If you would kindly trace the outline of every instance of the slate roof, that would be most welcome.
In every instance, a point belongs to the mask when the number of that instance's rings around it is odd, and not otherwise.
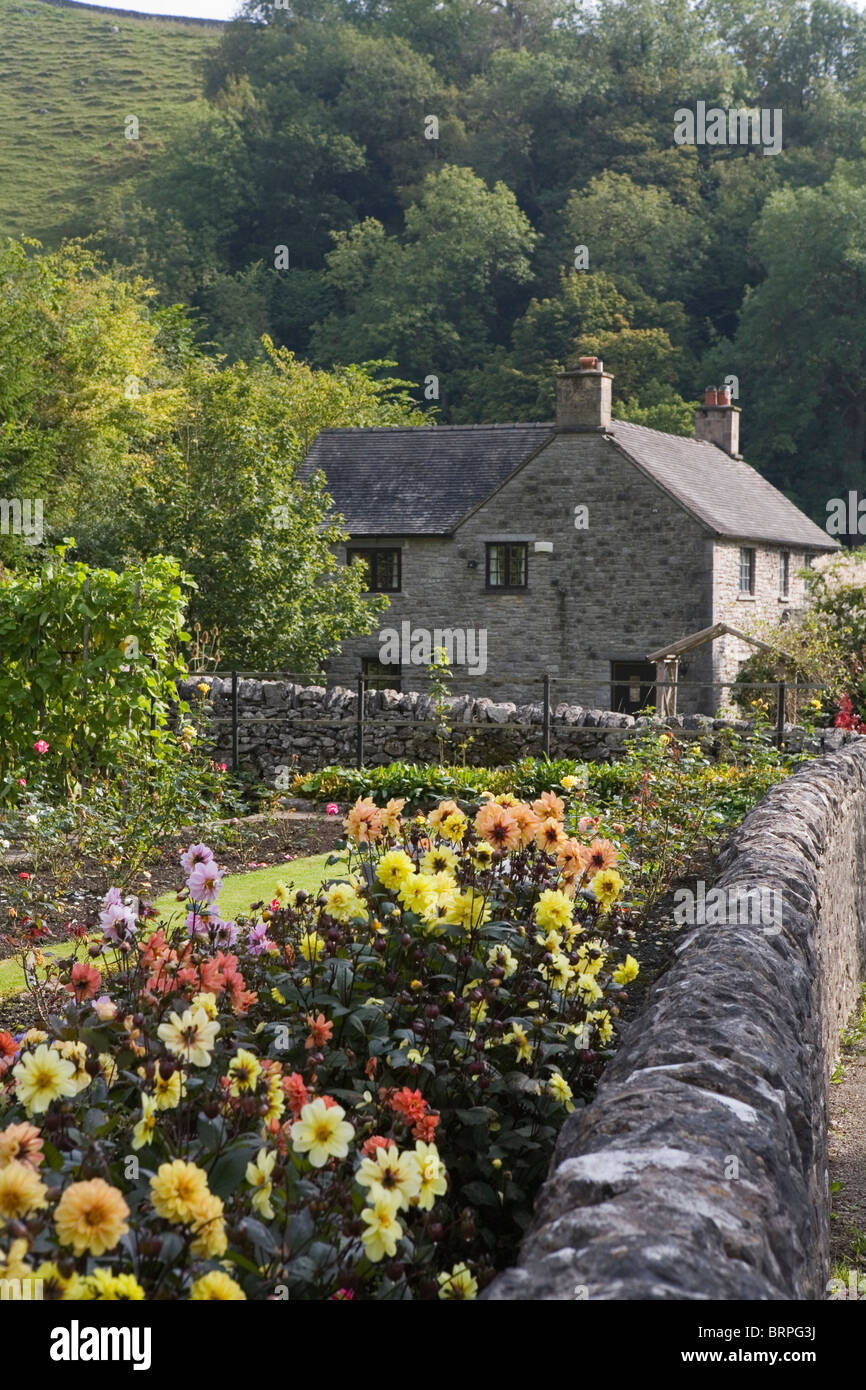
[[[301,467],[304,478],[319,468],[327,478],[329,491],[352,536],[451,535],[462,520],[534,454],[557,437],[554,423],[497,425],[330,429],[321,431]],[[824,550],[837,550],[839,545],[746,462],[731,457],[714,445],[615,420],[610,432],[617,448],[716,535]]]
[[[422,535],[450,535],[467,513],[483,501],[541,446],[554,438],[554,427],[543,424],[327,429],[319,433],[302,466],[302,477],[318,468],[324,472],[336,509],[343,514],[351,536]]]
[[[749,539],[830,550],[836,550],[839,544],[743,459],[735,459],[713,444],[673,435],[628,422],[613,421],[612,434],[618,446],[636,464],[718,536]]]

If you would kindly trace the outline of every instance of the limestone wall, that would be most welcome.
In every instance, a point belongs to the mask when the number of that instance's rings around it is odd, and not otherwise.
[[[338,687],[302,686],[284,680],[239,680],[239,765],[273,783],[280,768],[306,772],[330,763],[355,764],[357,701],[356,691]],[[449,697],[447,719],[452,731],[442,736],[446,761],[499,767],[524,756],[541,756],[543,749],[542,702],[522,704],[461,695]],[[368,690],[365,697],[365,766],[395,761],[440,761],[440,747],[435,706],[427,693]],[[605,762],[623,755],[625,742],[649,722],[643,718],[556,701],[552,700],[551,756]],[[202,698],[196,686],[207,683],[213,719],[214,753],[222,761],[231,762],[231,681],[223,678],[197,677],[181,683],[180,692],[193,705]],[[689,714],[675,716],[666,723],[682,731],[682,737],[699,737],[725,727],[748,730],[746,722],[715,720],[705,715]],[[802,727],[787,725],[786,740],[788,747],[836,748],[854,736],[835,729],[823,731],[809,742]]]
[[[654,987],[647,1005],[603,1076],[596,1100],[567,1119],[518,1266],[501,1275],[485,1294],[495,1300],[651,1299],[806,1300],[824,1298],[828,1272],[827,1088],[841,1028],[856,1003],[866,960],[866,740],[860,739],[835,754],[817,760],[771,791],[744,821],[724,852],[718,885],[733,891],[760,888],[782,895],[782,929],[743,924],[696,926],[680,942],[676,962]]]

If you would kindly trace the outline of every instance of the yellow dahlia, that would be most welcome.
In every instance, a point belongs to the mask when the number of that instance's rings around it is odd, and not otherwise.
[[[91,1082],[91,1077],[87,1069],[87,1049],[85,1043],[70,1041],[55,1042],[52,1046],[62,1057],[71,1062],[74,1068],[74,1078],[76,1085],[76,1094],[87,1088]]]
[[[301,1108],[300,1117],[291,1127],[291,1135],[294,1150],[299,1153],[307,1153],[313,1167],[320,1168],[332,1157],[342,1158],[347,1156],[349,1142],[354,1138],[354,1127],[344,1120],[345,1111],[338,1105],[327,1107],[320,1097]]]
[[[191,1253],[198,1258],[218,1258],[225,1254],[227,1249],[227,1240],[224,1217],[224,1204],[218,1196],[208,1193],[194,1205],[190,1227],[195,1237],[190,1246]]]
[[[452,842],[458,843],[462,841],[465,835],[468,824],[467,817],[459,810],[455,810],[445,817],[439,826],[439,832],[442,837]]]
[[[443,872],[451,874],[456,870],[459,861],[454,851],[447,846],[442,845],[436,848],[432,848],[425,853],[420,862],[420,868],[421,872],[431,877]]]
[[[106,1268],[96,1268],[87,1279],[91,1291],[90,1296],[95,1301],[141,1301],[145,1299],[145,1291],[132,1274],[114,1274]]]
[[[0,1219],[13,1220],[28,1216],[33,1211],[43,1209],[47,1206],[47,1188],[42,1182],[37,1172],[28,1164],[15,1159],[0,1170]]]
[[[639,973],[639,965],[635,958],[628,954],[625,961],[613,971],[612,978],[618,984],[623,985],[629,983],[636,978]]]
[[[72,1062],[60,1056],[56,1050],[40,1044],[34,1052],[26,1052],[12,1071],[18,1098],[30,1114],[44,1112],[55,1099],[77,1095],[76,1069]]]
[[[413,876],[415,872],[415,866],[410,856],[403,849],[392,849],[382,856],[376,868],[376,876],[386,889],[390,891],[399,890],[405,881]]]
[[[31,1267],[25,1259],[29,1248],[27,1239],[20,1238],[11,1242],[9,1250],[5,1257],[0,1250],[0,1278],[11,1279],[21,1279],[32,1273]]]
[[[102,1179],[94,1179],[74,1183],[65,1189],[57,1206],[54,1218],[58,1240],[64,1245],[71,1245],[76,1255],[87,1253],[98,1256],[112,1250],[129,1228],[125,1221],[129,1214],[129,1208],[121,1193]]]
[[[479,1286],[464,1262],[454,1266],[450,1274],[444,1272],[439,1274],[438,1281],[440,1287],[438,1297],[443,1300],[472,1300],[476,1298]]]
[[[356,884],[345,882],[339,882],[331,885],[325,892],[324,911],[338,922],[345,924],[356,918],[366,920],[368,916],[367,908],[358,895]]]
[[[420,1192],[420,1175],[416,1156],[411,1150],[400,1154],[393,1143],[386,1148],[381,1147],[376,1150],[374,1157],[363,1159],[355,1179],[360,1186],[370,1188],[373,1199],[381,1192],[396,1196],[400,1207],[407,1209],[411,1199],[417,1198]]]
[[[246,1295],[238,1284],[224,1272],[216,1270],[208,1273],[195,1280],[190,1289],[189,1301],[246,1301]]]
[[[418,915],[423,916],[437,905],[437,895],[436,888],[428,877],[421,875],[414,875],[404,882],[400,888],[398,895],[400,902],[405,909]]]
[[[232,1097],[238,1097],[243,1094],[255,1092],[262,1070],[261,1063],[255,1055],[243,1049],[239,1049],[238,1053],[230,1062],[228,1068],[228,1074],[231,1080],[229,1090]]]
[[[208,1018],[204,1008],[186,1009],[181,1017],[175,1012],[171,1013],[169,1022],[160,1024],[156,1032],[171,1053],[184,1057],[191,1065],[203,1067],[210,1064],[216,1038],[221,1026]]]
[[[167,1079],[162,1076],[158,1066],[154,1079],[154,1095],[157,1110],[162,1111],[176,1108],[181,1099],[185,1097],[186,1089],[184,1080],[181,1072],[177,1070]]]
[[[142,1116],[133,1129],[132,1148],[137,1150],[152,1142],[156,1127],[156,1112],[157,1108],[155,1098],[143,1093],[141,1096]]]
[[[170,1221],[186,1223],[192,1220],[196,1206],[209,1195],[206,1174],[195,1163],[177,1159],[162,1164],[150,1181],[151,1200],[158,1215]]]
[[[447,1190],[446,1171],[435,1144],[418,1140],[415,1145],[414,1158],[418,1168],[420,1184],[418,1193],[412,1204],[424,1210],[432,1210],[436,1197],[444,1195]]]
[[[542,930],[556,930],[564,933],[571,925],[574,907],[573,901],[560,890],[547,889],[540,894],[535,910],[535,921]]]
[[[624,886],[622,878],[616,870],[610,869],[604,869],[594,875],[589,886],[604,911],[608,910],[613,902],[617,900],[621,894]]]
[[[373,1263],[378,1263],[386,1256],[393,1257],[396,1252],[397,1243],[403,1235],[403,1230],[397,1215],[400,1203],[399,1194],[386,1192],[378,1188],[371,1191],[371,1206],[363,1209],[360,1214],[366,1228],[361,1236],[367,1258]]]
[[[271,1178],[276,1161],[276,1151],[258,1150],[255,1161],[247,1164],[245,1175],[247,1183],[256,1189],[252,1202],[253,1207],[267,1220],[274,1220],[274,1212],[270,1202],[272,1190]]]

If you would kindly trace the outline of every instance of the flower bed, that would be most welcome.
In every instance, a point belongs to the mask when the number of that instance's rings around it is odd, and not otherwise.
[[[100,939],[82,945],[75,961],[49,964],[69,998],[65,1007],[19,1039],[0,1032],[0,1267],[3,1277],[42,1282],[43,1296],[70,1299],[471,1298],[509,1257],[525,1228],[563,1116],[591,1091],[614,1039],[619,997],[638,969],[628,947],[617,845],[567,834],[564,801],[549,792],[530,805],[505,795],[470,812],[449,801],[405,823],[402,801],[356,803],[345,820],[351,853],[349,878],[326,885],[318,896],[281,887],[271,905],[256,904],[249,918],[227,923],[219,917],[220,870],[206,846],[194,845],[184,856],[188,896],[180,921],[156,924],[110,891],[102,907]]]

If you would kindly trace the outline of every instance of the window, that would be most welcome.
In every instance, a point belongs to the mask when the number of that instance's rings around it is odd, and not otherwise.
[[[378,658],[362,658],[362,672],[365,678],[365,689],[370,690],[387,690],[402,691],[400,665],[381,662]]]
[[[401,588],[401,552],[399,548],[388,548],[378,549],[366,548],[364,549],[348,549],[347,554],[347,563],[351,564],[356,558],[364,561],[368,569],[367,592],[398,592]]]
[[[486,584],[488,588],[522,589],[528,586],[528,543],[499,542],[486,544]]]
[[[633,715],[646,706],[656,704],[656,693],[655,689],[656,669],[655,664],[637,660],[633,662],[620,661],[611,663],[611,708],[614,711]]]
[[[814,556],[811,552],[804,554],[804,568],[811,569]]]
[[[779,556],[779,596],[785,598],[789,597],[790,581],[790,552],[782,551]]]
[[[755,589],[755,550],[751,548],[740,548],[740,566],[739,587],[740,595],[754,595]]]

